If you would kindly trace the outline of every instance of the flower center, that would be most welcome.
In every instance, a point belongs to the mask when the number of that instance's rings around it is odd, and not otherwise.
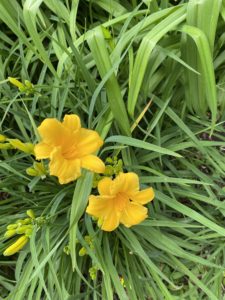
[[[69,146],[67,145],[64,146],[62,150],[62,154],[65,159],[71,160],[76,158],[77,156],[77,148],[75,144],[73,142],[73,144]]]
[[[123,211],[125,208],[129,201],[129,197],[124,193],[119,192],[116,196],[115,199],[115,205],[117,210],[119,211]]]

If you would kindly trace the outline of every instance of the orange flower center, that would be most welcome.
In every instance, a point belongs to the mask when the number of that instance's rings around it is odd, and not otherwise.
[[[129,197],[124,193],[121,192],[117,193],[117,194],[114,201],[115,201],[115,204],[116,210],[121,212],[122,211],[123,211],[129,202]]]
[[[64,145],[66,146],[62,148],[62,155],[65,159],[70,160],[75,159],[77,156],[77,148],[75,144],[74,143],[72,144],[68,147],[68,145]]]

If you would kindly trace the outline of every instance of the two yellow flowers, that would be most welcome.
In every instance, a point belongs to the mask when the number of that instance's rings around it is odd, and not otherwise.
[[[38,131],[42,140],[34,148],[36,159],[50,159],[49,168],[50,174],[58,177],[60,184],[65,184],[77,179],[81,174],[81,168],[90,170],[96,173],[104,173],[105,167],[104,163],[97,156],[93,154],[103,145],[103,141],[97,132],[92,130],[86,129],[81,127],[80,118],[76,115],[65,115],[62,123],[56,119],[50,118],[44,120],[38,128]],[[102,230],[111,231],[117,228],[121,223],[128,227],[135,225],[143,221],[147,216],[147,208],[142,206],[154,199],[154,192],[151,187],[142,191],[139,190],[139,177],[134,173],[121,173],[114,179],[106,177],[99,181],[98,186],[99,196],[91,195],[89,198],[89,204],[86,211],[92,216],[98,218],[98,224]]]

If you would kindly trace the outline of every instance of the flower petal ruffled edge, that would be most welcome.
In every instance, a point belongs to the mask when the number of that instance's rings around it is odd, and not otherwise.
[[[41,142],[36,145],[35,145],[34,149],[34,153],[37,160],[49,158],[52,151],[53,151],[53,147],[43,142]]]
[[[77,152],[78,156],[85,156],[91,154],[95,152],[103,145],[103,141],[99,135],[96,131],[83,128],[82,127],[79,131],[77,146],[78,151]]]
[[[80,159],[81,163],[81,167],[87,169],[96,173],[104,173],[105,169],[105,165],[101,159],[94,155],[89,155],[85,156]]]
[[[37,129],[44,143],[49,144],[53,146],[57,146],[61,145],[63,141],[68,134],[68,130],[63,126],[61,122],[54,118],[46,118]]]
[[[69,131],[74,132],[80,129],[81,128],[81,124],[80,119],[77,115],[73,114],[71,115],[65,115],[62,123],[64,127],[66,127]]]
[[[111,186],[111,192],[112,194],[116,194],[119,192],[123,192],[127,194],[130,197],[138,192],[139,188],[139,180],[138,175],[132,172],[124,173],[121,172],[113,181],[112,185]]]
[[[140,223],[146,219],[148,215],[147,214],[148,211],[147,208],[137,203],[131,202],[130,202],[122,213],[120,218],[120,222],[126,226],[126,227],[130,227],[134,225],[136,225]]]
[[[155,195],[153,188],[150,187],[150,188],[145,189],[138,192],[130,198],[132,199],[130,200],[134,200],[133,201],[143,205],[153,200]]]

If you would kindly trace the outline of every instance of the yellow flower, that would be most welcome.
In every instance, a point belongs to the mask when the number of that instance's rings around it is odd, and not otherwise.
[[[22,235],[19,239],[17,239],[15,243],[14,243],[5,250],[3,254],[5,256],[9,256],[14,254],[18,252],[25,246],[29,239],[26,235]]]
[[[139,177],[134,173],[131,172],[127,173],[121,173],[113,180],[107,177],[98,182],[98,191],[100,195],[98,196],[91,195],[89,198],[89,204],[86,210],[86,212],[94,217],[98,218],[98,223],[103,231],[111,231],[115,229],[119,226],[119,223],[121,223],[128,227],[135,225],[143,221],[147,216],[147,208],[143,206],[145,204],[153,200],[154,196],[154,192],[152,188],[148,188],[141,191],[139,189]]]
[[[58,177],[60,184],[65,184],[78,178],[81,174],[81,167],[97,173],[103,173],[105,169],[104,163],[96,156],[92,154],[102,146],[104,143],[96,131],[81,128],[80,119],[77,115],[65,115],[63,122],[59,122],[57,119],[51,118],[45,119],[38,128],[38,131],[42,139],[40,143],[35,146],[34,150],[37,160],[49,158],[50,162],[49,166],[50,174]]]

